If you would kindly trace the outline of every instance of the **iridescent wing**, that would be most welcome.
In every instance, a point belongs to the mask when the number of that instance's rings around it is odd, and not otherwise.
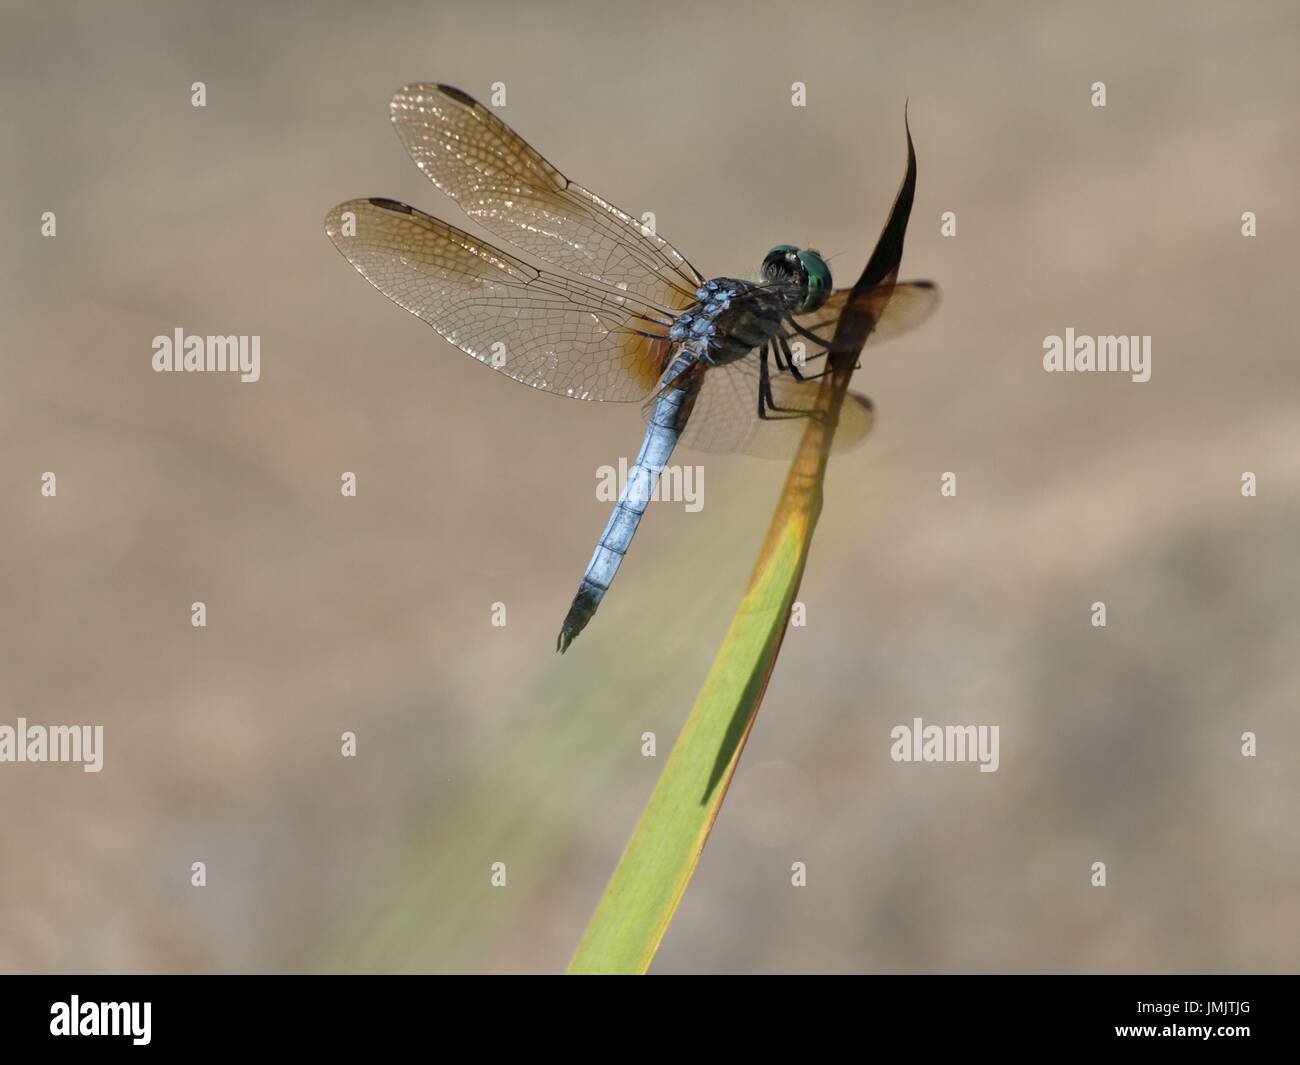
[[[461,91],[448,86],[424,83],[405,86],[391,99],[390,110],[395,130],[415,163],[437,187],[455,199],[470,217],[493,233],[540,260],[625,291],[654,306],[672,310],[690,305],[703,278],[676,249],[624,212],[565,177],[494,114]]]
[[[695,403],[679,442],[683,446],[706,452],[745,454],[762,458],[789,459],[806,426],[806,417],[798,416],[814,409],[821,381],[797,381],[781,373],[770,380],[777,410],[768,411],[765,419],[759,417],[760,364],[758,356],[753,354],[737,361],[703,371]],[[836,453],[851,449],[866,437],[873,423],[873,407],[867,398],[851,391],[845,398],[832,447]],[[648,422],[654,406],[654,396],[643,405],[643,415]]]
[[[877,345],[911,331],[929,318],[940,303],[940,289],[931,281],[915,281],[881,285],[860,295],[854,307],[870,314],[877,322],[868,338],[868,346]],[[822,348],[829,349],[836,324],[848,305],[853,289],[839,289],[834,291],[825,303],[815,311],[791,317],[801,330],[814,335]],[[797,331],[791,341],[802,338]]]
[[[325,230],[336,247],[367,280],[389,298],[435,328],[447,340],[475,358],[532,387],[579,399],[626,401],[642,400],[657,382],[672,344],[667,338],[671,317],[640,299],[538,269],[450,225],[394,200],[361,198],[338,205],[326,217]]]

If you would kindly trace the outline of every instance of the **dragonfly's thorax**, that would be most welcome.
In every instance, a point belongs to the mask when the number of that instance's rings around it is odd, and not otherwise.
[[[714,365],[722,365],[735,361],[767,343],[776,334],[782,320],[799,300],[798,294],[779,287],[759,286],[747,281],[730,278],[716,278],[707,282],[696,291],[697,301],[676,318],[670,332],[671,339],[694,349],[702,360]]]

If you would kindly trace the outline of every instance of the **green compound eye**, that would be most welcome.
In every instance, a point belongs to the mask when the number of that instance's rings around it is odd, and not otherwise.
[[[791,245],[780,245],[771,249],[764,259],[761,274],[770,281],[785,280],[793,280],[796,272],[795,261],[798,254],[798,249]]]
[[[823,305],[832,291],[832,278],[830,269],[824,259],[814,251],[800,251],[796,254],[805,274],[807,290],[805,298],[797,313],[805,313],[815,310]]]
[[[762,274],[765,279],[771,282],[786,282],[797,286],[804,292],[804,299],[794,313],[806,313],[817,309],[826,301],[832,290],[831,269],[817,252],[801,250],[791,245],[780,245],[773,248],[764,259]]]

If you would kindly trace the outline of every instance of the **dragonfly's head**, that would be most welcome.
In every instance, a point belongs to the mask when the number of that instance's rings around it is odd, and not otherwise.
[[[762,276],[768,283],[785,283],[794,286],[803,296],[801,303],[794,309],[794,313],[806,313],[817,309],[825,302],[832,290],[831,272],[824,259],[815,251],[799,249],[790,245],[781,245],[772,249],[765,258],[762,269]]]

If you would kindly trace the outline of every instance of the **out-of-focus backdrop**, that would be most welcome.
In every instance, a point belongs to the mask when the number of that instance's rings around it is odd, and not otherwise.
[[[634,405],[585,405],[532,392],[474,363],[364,284],[323,235],[326,210],[355,195],[387,195],[469,225],[409,161],[388,123],[388,96],[410,80],[446,81],[485,101],[504,83],[504,118],[571,177],[635,214],[643,212],[707,275],[751,276],[772,244],[817,246],[847,284],[870,252],[904,169],[903,106],[908,99],[920,176],[902,273],[939,281],[945,303],[924,329],[872,352],[854,382],[876,401],[879,424],[869,444],[835,462],[802,593],[808,624],[790,632],[737,778],[654,971],[1294,970],[1300,957],[1300,726],[1300,362],[1296,349],[1297,10],[1294,4],[683,4],[4,4],[0,133],[6,225],[0,260],[0,721],[103,724],[105,768],[0,763],[0,969],[30,971],[554,971],[565,965],[696,693],[741,592],[784,477],[780,463],[681,454],[706,469],[703,511],[656,503],[601,613],[564,658],[553,653],[555,633],[609,510],[595,495],[596,467],[635,454],[643,427]],[[195,334],[260,334],[262,381],[152,372],[151,339],[178,327]],[[1044,373],[1043,338],[1065,331],[1153,336],[1152,380]],[[1001,768],[892,763],[889,729],[914,720],[1000,726]],[[207,628],[191,627],[191,602],[207,603]],[[358,497],[340,496],[342,472],[357,473]],[[791,887],[792,862],[807,863],[808,887]],[[659,757],[641,757],[642,733],[657,734]]]

